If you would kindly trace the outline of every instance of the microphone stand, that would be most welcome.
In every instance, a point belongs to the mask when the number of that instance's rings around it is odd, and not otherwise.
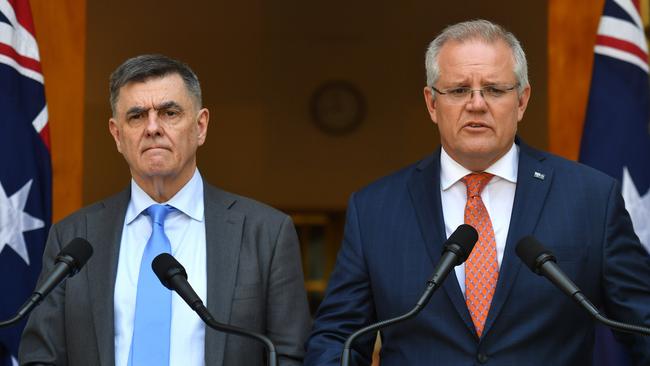
[[[190,305],[204,322],[210,327],[218,331],[235,334],[256,340],[264,344],[268,355],[268,366],[277,366],[277,354],[274,345],[268,337],[242,328],[221,323],[216,321],[205,306],[204,307],[200,299],[198,302]]]
[[[39,303],[41,296],[42,295],[38,293],[34,293],[19,309],[17,313],[11,318],[7,320],[0,321],[0,328],[7,327],[13,325],[18,322],[24,317]]]
[[[241,328],[221,323],[216,321],[205,306],[202,301],[192,288],[187,279],[187,274],[184,268],[174,257],[167,253],[161,253],[152,262],[152,269],[163,285],[169,289],[177,293],[200,318],[212,329],[230,334],[234,334],[256,340],[264,344],[266,348],[268,356],[268,366],[277,366],[277,355],[274,344],[269,338],[261,334]]]
[[[518,242],[517,249],[517,254],[522,260],[533,272],[546,278],[554,284],[559,289],[574,300],[582,307],[597,321],[615,330],[628,333],[641,335],[650,336],[650,328],[641,326],[623,323],[609,319],[602,314],[580,290],[575,283],[566,276],[556,264],[555,258],[551,252],[546,249],[533,237],[525,237]],[[534,258],[534,262],[530,261]]]
[[[580,292],[578,292],[573,295],[574,300],[589,312],[594,319],[607,326],[615,330],[633,334],[640,334],[646,336],[650,336],[650,328],[636,325],[628,324],[612,320],[603,316],[597,308],[589,301],[585,295]]]
[[[76,238],[62,250],[56,258],[55,266],[42,283],[21,306],[13,317],[7,320],[0,321],[0,328],[7,327],[17,323],[34,309],[57,285],[78,272],[92,254],[92,248],[84,239]],[[73,255],[64,252],[72,250]]]
[[[423,294],[417,302],[413,309],[402,315],[367,326],[353,333],[345,342],[341,360],[341,366],[349,366],[350,350],[352,343],[359,337],[373,331],[377,331],[396,323],[415,317],[424,307],[428,302],[434,292],[439,286],[434,280],[427,281],[427,286]]]
[[[478,237],[474,228],[468,225],[461,225],[450,237],[445,246],[445,250],[440,260],[437,264],[431,277],[427,282],[424,292],[413,308],[408,313],[367,326],[353,333],[345,342],[341,360],[341,366],[348,366],[349,362],[351,346],[355,339],[369,332],[376,331],[396,323],[415,317],[424,307],[429,301],[435,290],[439,288],[451,270],[457,265],[465,261],[472,249]],[[459,244],[455,241],[460,239]]]

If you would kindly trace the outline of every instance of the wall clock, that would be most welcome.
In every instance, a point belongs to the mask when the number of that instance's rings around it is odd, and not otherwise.
[[[327,134],[334,135],[344,135],[353,131],[361,124],[365,117],[366,111],[366,105],[364,96],[356,86],[348,81],[336,80],[326,82],[317,87],[311,97],[310,104],[310,109],[312,118],[317,127]]]

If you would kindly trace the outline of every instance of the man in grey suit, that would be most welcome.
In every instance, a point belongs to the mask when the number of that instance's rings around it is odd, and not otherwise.
[[[76,237],[84,237],[93,245],[94,255],[80,272],[55,289],[31,315],[24,332],[20,348],[20,365],[121,366],[161,365],[156,359],[163,353],[164,365],[262,365],[266,356],[263,346],[249,339],[214,331],[206,327],[176,294],[171,295],[170,304],[149,306],[140,311],[147,300],[144,291],[160,291],[161,285],[145,290],[143,276],[150,275],[151,266],[145,259],[156,231],[151,221],[162,226],[168,249],[187,269],[189,281],[218,321],[266,334],[276,345],[280,365],[299,365],[303,357],[303,343],[309,331],[310,319],[302,277],[298,240],[291,219],[277,210],[247,198],[228,193],[203,182],[196,166],[196,150],[205,142],[210,112],[201,105],[201,91],[197,77],[187,65],[161,55],[144,55],[127,60],[110,77],[112,116],[108,124],[118,150],[125,158],[132,176],[130,187],[114,196],[77,211],[52,227],[45,250],[41,279],[52,269],[55,257],[62,247]],[[158,324],[140,326],[142,317],[150,316],[155,324],[157,311],[169,311],[168,332],[151,332]],[[168,212],[160,224],[150,210],[158,205]],[[151,346],[134,346],[144,336]]]

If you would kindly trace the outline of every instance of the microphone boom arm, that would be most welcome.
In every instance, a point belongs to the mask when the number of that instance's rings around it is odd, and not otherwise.
[[[367,326],[353,333],[345,342],[342,357],[342,366],[348,366],[349,362],[352,343],[359,337],[367,333],[385,328],[395,323],[407,320],[417,315],[428,301],[437,287],[433,281],[428,281],[425,291],[414,307],[408,313]]]
[[[256,340],[264,344],[268,354],[268,366],[277,366],[277,355],[274,344],[266,336],[237,327],[222,323],[216,321],[200,300],[190,305],[192,308],[206,324],[215,330],[238,335]]]
[[[442,256],[436,265],[433,273],[431,277],[427,282],[426,288],[420,298],[409,312],[399,316],[372,324],[361,329],[352,334],[345,342],[341,360],[341,366],[348,366],[349,362],[351,346],[355,339],[371,331],[376,331],[396,323],[407,320],[417,315],[429,301],[435,290],[439,288],[447,276],[453,269],[456,266],[464,262],[468,257],[478,239],[478,232],[471,226],[466,224],[462,224],[453,232],[445,242]]]
[[[10,326],[18,322],[28,314],[53,290],[61,283],[78,272],[85,264],[92,255],[93,251],[92,247],[84,238],[75,238],[62,249],[56,257],[54,266],[47,275],[43,277],[42,281],[33,292],[31,296],[22,304],[14,316],[8,320],[0,321],[0,328]]]
[[[359,337],[370,332],[379,330],[399,322],[407,320],[417,315],[429,301],[435,290],[439,288],[449,272],[447,270],[442,276],[440,273],[440,268],[453,268],[458,262],[457,257],[449,255],[443,255],[439,263],[438,263],[430,280],[427,281],[427,286],[422,295],[413,308],[408,313],[367,326],[353,333],[345,342],[341,360],[341,366],[348,366],[349,362],[352,343]],[[447,251],[458,254],[460,253],[460,245],[452,243],[447,246]]]
[[[152,268],[154,272],[164,286],[178,294],[188,305],[210,328],[229,334],[234,334],[256,340],[264,344],[267,352],[268,361],[267,359],[268,366],[277,366],[277,353],[274,345],[270,339],[262,334],[234,326],[218,322],[214,318],[193,289],[187,280],[187,274],[184,268],[174,257],[167,253],[162,253],[155,258],[152,263]]]
[[[650,336],[650,328],[642,326],[624,323],[609,319],[602,315],[598,309],[589,301],[585,295],[579,292],[574,295],[573,299],[586,309],[594,319],[609,327],[618,331],[634,334],[641,334],[646,336]]]
[[[30,297],[19,309],[17,313],[11,318],[0,322],[0,328],[8,327],[18,322],[28,314],[42,299],[42,295],[38,293],[33,293]]]
[[[563,273],[557,264],[553,253],[544,247],[538,240],[531,236],[527,236],[519,240],[516,249],[517,254],[524,263],[535,273],[546,278],[564,293],[575,301],[583,308],[597,321],[617,331],[648,336],[650,336],[650,328],[643,326],[623,323],[609,319],[602,314],[581,291],[573,281]]]

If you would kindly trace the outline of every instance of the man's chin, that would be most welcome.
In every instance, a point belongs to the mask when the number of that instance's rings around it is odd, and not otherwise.
[[[457,154],[452,154],[449,155],[465,168],[476,171],[485,169],[495,162],[502,155],[493,146],[483,145],[469,145],[464,147],[461,149],[457,150]],[[457,159],[453,156],[456,155]]]
[[[149,175],[155,175],[166,174],[171,173],[173,169],[171,157],[157,156],[150,159],[143,160],[143,163],[139,166],[141,166],[143,172]]]
[[[485,159],[489,156],[493,156],[495,153],[494,148],[489,146],[478,144],[470,145],[465,147],[460,151],[460,155],[466,158],[474,160],[483,158]]]
[[[168,167],[162,166],[150,166],[140,171],[139,175],[144,178],[147,179],[166,178],[174,175],[174,171]]]

